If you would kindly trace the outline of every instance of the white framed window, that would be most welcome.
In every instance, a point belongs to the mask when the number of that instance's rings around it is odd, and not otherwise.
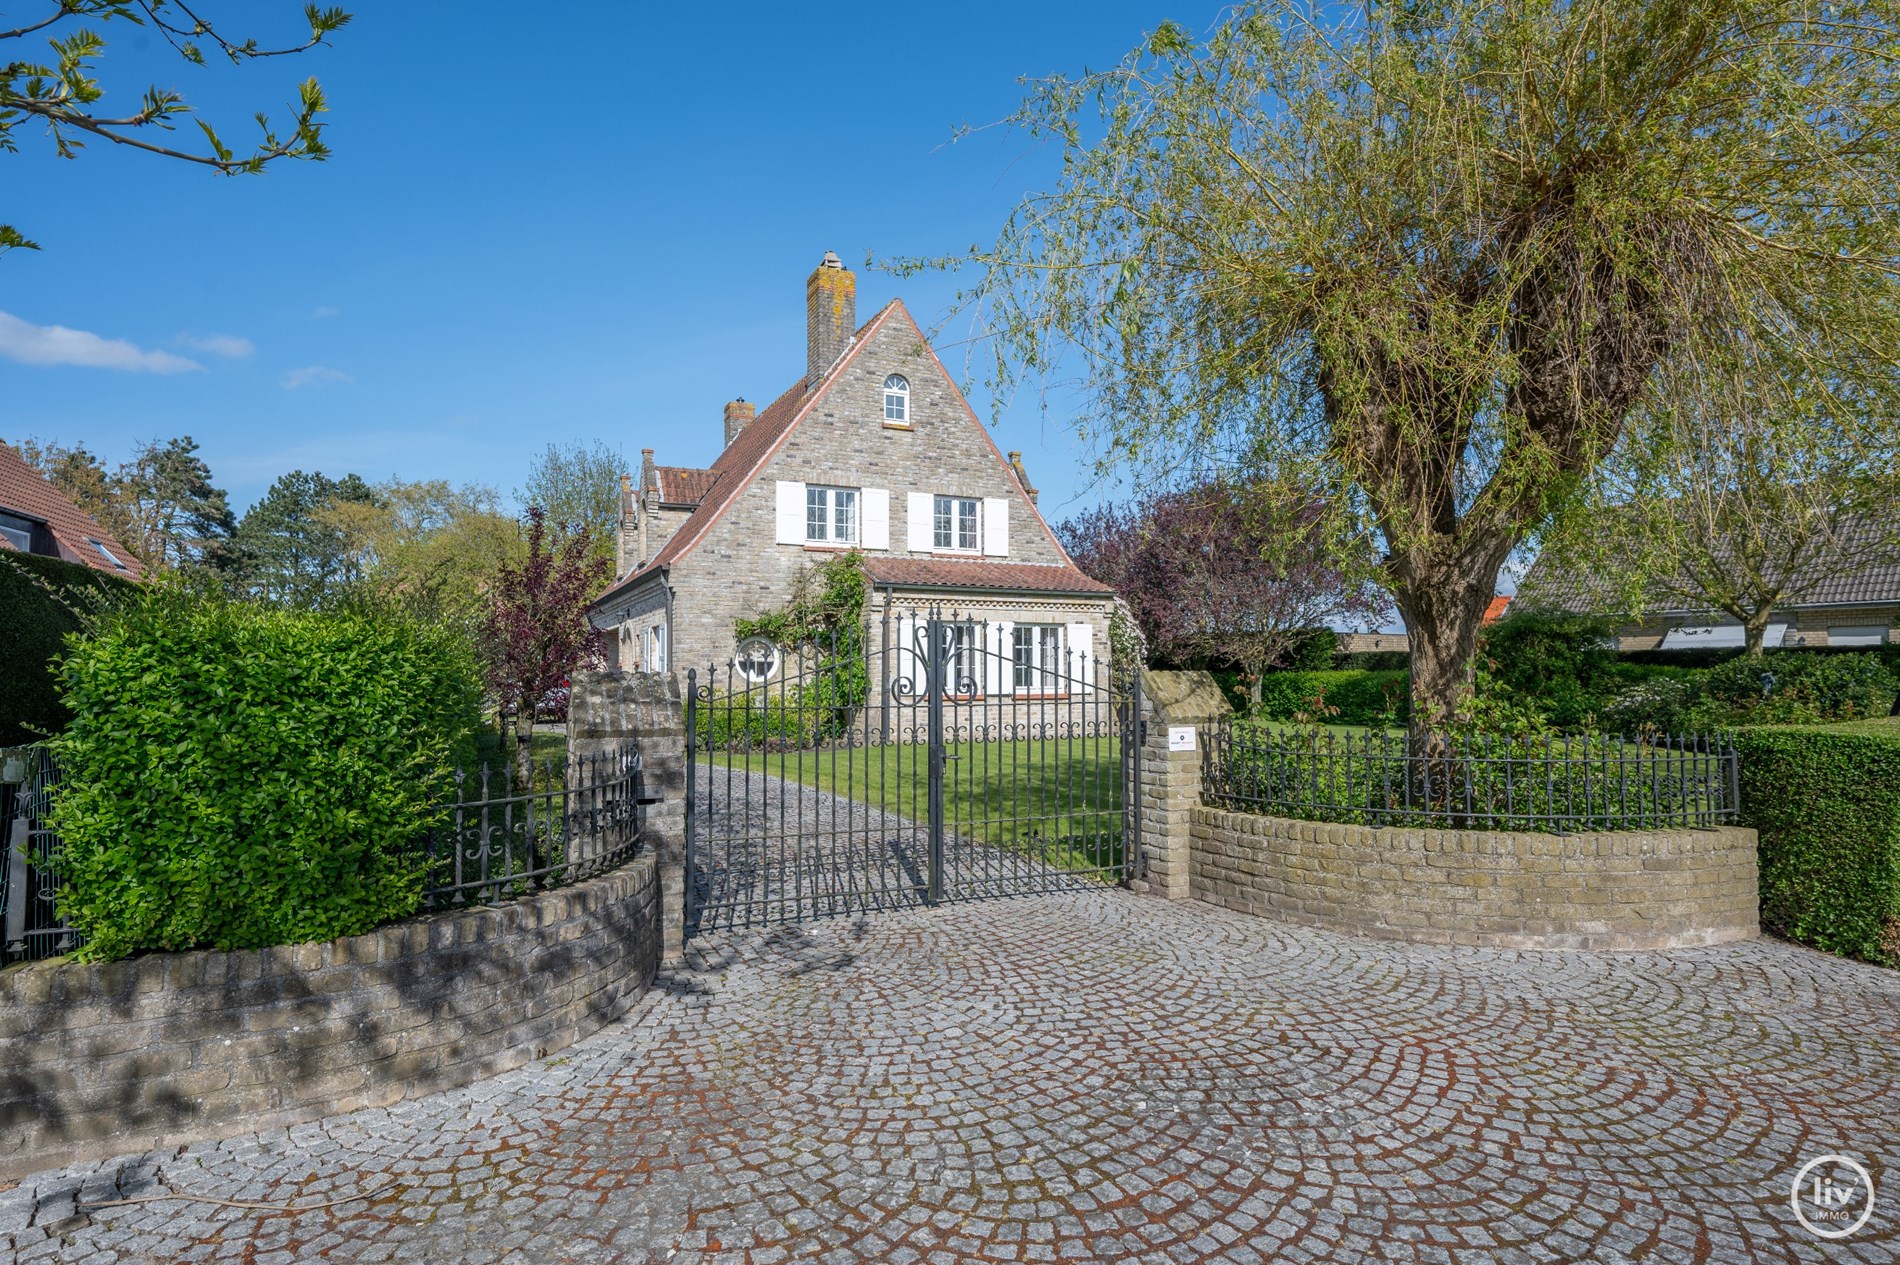
[[[735,665],[740,676],[747,682],[754,685],[763,684],[776,674],[779,664],[779,653],[777,648],[769,639],[762,637],[748,637],[738,644],[735,660]]]
[[[982,683],[978,675],[980,663],[980,651],[973,626],[960,623],[948,626],[945,630],[947,654],[944,669],[944,691],[948,697],[976,697],[982,695]]]
[[[887,424],[898,425],[908,425],[910,421],[909,407],[910,385],[902,375],[891,374],[884,380],[884,419]]]
[[[980,544],[981,501],[976,498],[937,495],[934,499],[933,526],[933,548],[937,550],[977,552]]]
[[[657,623],[648,629],[646,639],[647,671],[657,673],[667,671],[666,625]]]
[[[858,489],[806,485],[806,541],[814,543],[855,544],[858,540]]]
[[[1848,626],[1828,626],[1827,633],[1829,646],[1869,647],[1885,645],[1888,630],[1882,625],[1852,625]]]
[[[1061,693],[1064,680],[1062,661],[1062,627],[1058,625],[1017,624],[1012,633],[1013,684],[1017,691],[1028,693]]]

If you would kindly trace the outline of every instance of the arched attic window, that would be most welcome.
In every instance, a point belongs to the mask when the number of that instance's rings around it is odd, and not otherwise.
[[[884,419],[887,424],[906,425],[910,423],[909,407],[910,385],[902,375],[893,374],[884,379]]]

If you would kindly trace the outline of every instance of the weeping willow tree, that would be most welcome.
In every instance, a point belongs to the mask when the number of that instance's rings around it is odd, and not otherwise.
[[[1742,411],[1745,384],[1685,371],[1745,337],[1806,372],[1823,393],[1889,376],[1900,332],[1895,0],[1765,3],[1694,0],[1448,1],[1346,11],[1270,1],[1240,4],[1201,40],[1167,24],[1112,70],[1036,83],[1014,122],[1061,148],[1060,176],[1014,211],[993,247],[906,266],[974,266],[973,297],[994,340],[999,397],[1028,382],[1080,377],[1087,403],[1076,422],[1109,462],[1198,454],[1300,473],[1328,491],[1342,542],[1372,532],[1384,548],[1379,572],[1410,632],[1414,723],[1433,730],[1454,723],[1469,705],[1477,633],[1500,566],[1518,545],[1561,522],[1661,383],[1695,381]]]

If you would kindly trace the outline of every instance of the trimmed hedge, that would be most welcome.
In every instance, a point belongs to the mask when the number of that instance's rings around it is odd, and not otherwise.
[[[83,621],[73,608],[83,612],[103,598],[131,591],[133,583],[121,577],[53,557],[0,549],[0,612],[4,612],[5,635],[0,637],[0,747],[29,743],[63,729],[72,716],[60,699],[53,663],[64,648],[66,636],[80,630]]]
[[[1867,653],[1817,654],[1805,650],[1772,651],[1757,660],[1738,656],[1706,670],[1682,672],[1646,681],[1615,696],[1603,709],[1603,718],[1610,726],[1630,731],[1647,727],[1670,732],[1697,731],[1732,725],[1809,724],[1887,716],[1895,706],[1897,682],[1878,654]]]
[[[1409,717],[1409,674],[1405,671],[1330,670],[1324,671],[1270,673],[1263,678],[1261,704],[1251,715],[1268,720],[1291,720],[1300,717],[1331,724],[1376,727],[1405,724]]]
[[[88,938],[87,956],[106,960],[148,949],[253,948],[354,935],[418,909],[424,871],[421,836],[439,810],[453,763],[468,754],[479,720],[480,676],[473,652],[454,632],[389,615],[355,610],[294,613],[154,585],[137,601],[103,615],[63,660],[60,682],[75,719],[52,746],[63,773],[51,818],[62,839],[60,911]]]
[[[1900,966],[1900,723],[1884,734],[1865,722],[1848,732],[1821,727],[1753,728],[1738,732],[1744,823],[1759,830],[1762,919],[1764,927],[1813,947],[1890,966]]]

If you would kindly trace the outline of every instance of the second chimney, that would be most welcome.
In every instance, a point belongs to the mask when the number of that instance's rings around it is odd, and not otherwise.
[[[844,352],[856,329],[855,278],[834,252],[827,251],[823,259],[807,280],[807,346],[808,356],[807,387],[815,386]]]
[[[755,407],[741,397],[724,405],[724,441],[726,446],[730,446],[748,423],[755,418]]]

